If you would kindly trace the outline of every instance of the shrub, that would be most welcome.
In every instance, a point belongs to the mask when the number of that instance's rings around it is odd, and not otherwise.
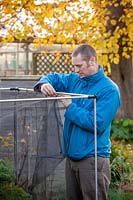
[[[132,140],[133,138],[133,121],[132,119],[124,118],[122,119],[114,120],[111,127],[111,134],[112,138],[117,139]]]
[[[7,182],[9,183],[10,182],[14,181],[15,177],[13,174],[13,169],[12,169],[10,161],[6,160],[4,160],[0,159],[0,183]]]
[[[133,198],[133,192],[127,192],[119,190],[110,190],[109,193],[108,200],[132,200]]]
[[[117,188],[121,186],[123,184],[129,183],[133,181],[133,176],[132,172],[133,166],[133,154],[132,156],[133,148],[132,144],[133,134],[133,120],[125,118],[123,119],[118,119],[113,121],[111,129],[111,134],[112,146],[111,150],[112,150],[110,161],[111,161],[111,188]]]
[[[127,162],[121,150],[120,151],[119,149],[118,154],[112,161],[110,167],[111,165],[111,182],[110,187],[113,188],[117,188],[121,186],[121,185],[126,183],[130,181],[129,174],[130,176],[131,170],[131,163]]]
[[[4,199],[5,200],[31,200],[31,196],[27,193],[23,190],[25,189],[19,187],[15,185],[15,177],[13,173],[13,169],[11,165],[10,161],[4,160],[0,160],[0,198]]]

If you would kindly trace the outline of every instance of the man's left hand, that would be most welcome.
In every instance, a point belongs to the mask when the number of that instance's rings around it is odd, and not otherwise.
[[[71,96],[69,95],[60,95],[63,97],[71,97],[69,99],[67,98],[68,99],[63,98],[65,99],[61,99],[61,101],[66,109],[72,102]]]

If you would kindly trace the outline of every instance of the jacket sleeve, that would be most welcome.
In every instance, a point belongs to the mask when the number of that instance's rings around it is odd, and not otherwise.
[[[39,85],[43,84],[44,83],[49,83],[53,86],[56,91],[62,91],[66,92],[68,89],[69,83],[68,85],[69,81],[69,80],[71,76],[71,74],[66,74],[66,75],[64,74],[54,73],[52,74],[51,74],[44,76],[34,85],[34,89],[35,91],[39,91]]]
[[[97,129],[97,133],[102,133],[110,124],[115,116],[119,106],[120,106],[120,98],[119,91],[117,90],[111,89],[104,92],[102,92],[100,96],[97,97],[96,106],[96,115]],[[86,109],[82,107],[78,107],[75,103],[71,103],[67,109],[65,113],[65,117],[67,118],[76,125],[83,129],[84,129],[89,132],[94,132],[94,108],[92,111],[92,105],[90,108]]]

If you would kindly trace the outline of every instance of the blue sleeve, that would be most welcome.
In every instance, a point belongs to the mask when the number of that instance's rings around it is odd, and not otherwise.
[[[68,90],[69,84],[67,84],[71,82],[69,81],[71,76],[71,74],[64,74],[54,73],[52,74],[51,74],[44,76],[35,84],[34,89],[36,91],[40,90],[38,88],[38,86],[41,84],[45,83],[49,83],[53,86],[56,91],[63,92],[67,92]]]
[[[97,132],[100,133],[104,132],[107,127],[109,126],[116,114],[119,106],[120,106],[120,98],[119,91],[117,90],[111,89],[104,92],[102,92],[100,96],[98,96],[96,103],[96,108],[97,126]],[[65,117],[67,118],[76,125],[83,129],[84,129],[90,132],[94,132],[94,108],[92,111],[92,105],[90,108],[86,109],[82,107],[78,107],[75,103],[71,103],[67,109],[65,113]]]

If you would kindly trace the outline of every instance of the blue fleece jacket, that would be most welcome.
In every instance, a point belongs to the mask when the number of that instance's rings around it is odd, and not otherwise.
[[[96,106],[97,126],[97,155],[103,157],[109,157],[111,152],[110,149],[111,145],[110,138],[110,133],[111,123],[116,114],[117,110],[120,105],[120,93],[118,88],[116,84],[109,78],[105,76],[102,67],[96,74],[95,74],[82,78],[80,78],[78,74],[74,73],[66,74],[61,74],[55,73],[44,76],[37,82],[34,88],[36,90],[38,90],[38,85],[44,83],[49,82],[54,87],[56,91],[63,92],[93,95],[97,96]],[[63,149],[64,155],[70,158],[75,160],[79,160],[88,157],[94,156],[94,99],[89,99],[82,98],[78,99],[72,99],[72,102],[66,110],[64,115],[65,117],[63,136]]]

